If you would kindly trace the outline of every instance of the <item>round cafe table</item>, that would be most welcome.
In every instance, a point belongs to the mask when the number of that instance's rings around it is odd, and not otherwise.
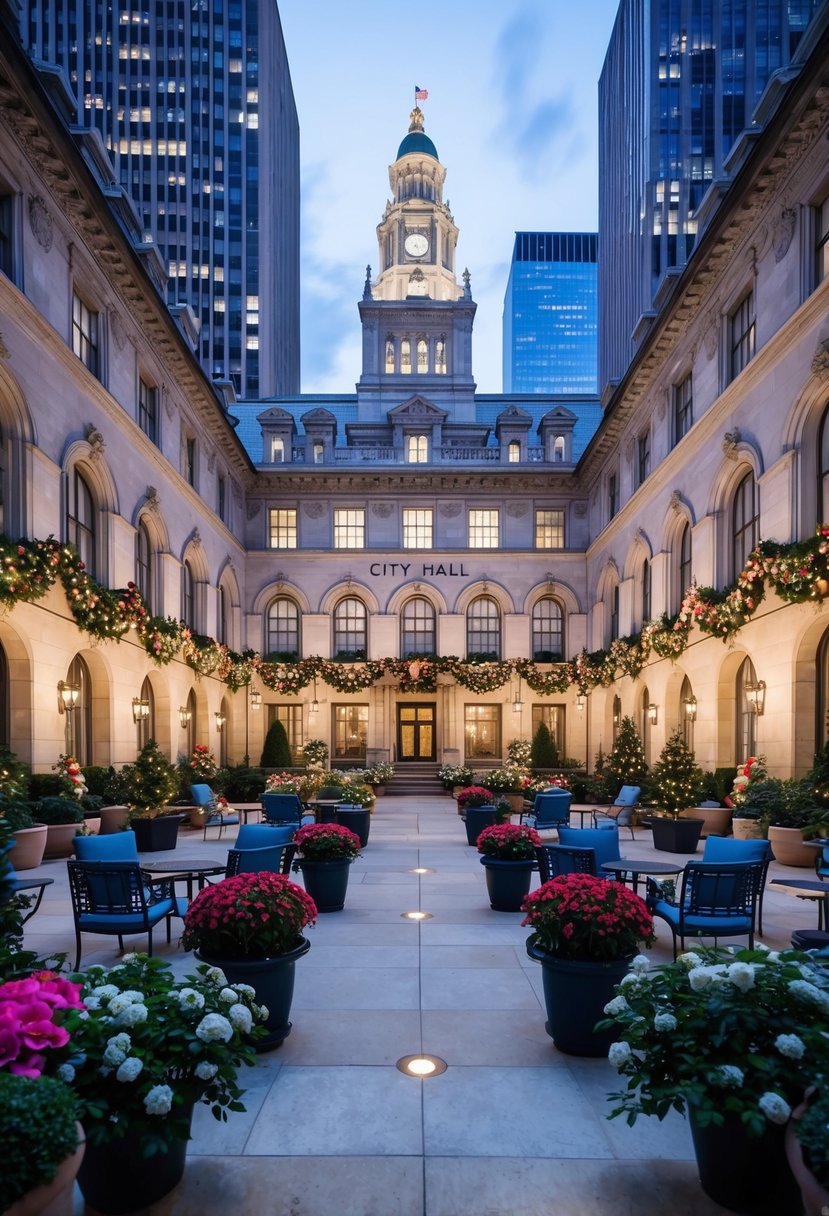
[[[616,860],[602,863],[600,867],[603,872],[614,875],[618,881],[626,882],[630,881],[635,892],[641,877],[662,877],[682,873],[684,866],[671,862],[620,858]]]
[[[186,881],[188,901],[192,900],[194,883],[198,883],[199,891],[203,888],[209,876],[225,875],[226,863],[211,863],[204,860],[176,859],[172,861],[139,862],[142,872],[152,877],[163,877],[173,882]]]

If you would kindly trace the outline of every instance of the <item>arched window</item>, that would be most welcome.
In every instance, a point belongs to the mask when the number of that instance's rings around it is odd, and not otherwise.
[[[411,343],[409,339],[402,339],[400,346],[400,372],[403,374],[411,374]]]
[[[148,611],[152,614],[154,601],[153,592],[153,573],[152,562],[153,558],[151,538],[146,525],[140,520],[136,533],[136,584]]]
[[[217,641],[226,645],[229,643],[229,613],[228,594],[225,586],[219,586],[218,591],[217,637]]]
[[[187,738],[187,751],[188,755],[192,755],[198,740],[197,702],[194,690],[192,688],[188,695],[186,706],[188,718],[186,726]]]
[[[560,604],[552,598],[546,596],[535,604],[532,611],[532,657],[535,662],[559,662],[563,657],[564,650],[563,637],[563,614]]]
[[[92,743],[92,684],[89,670],[85,662],[80,656],[76,656],[69,665],[65,681],[80,690],[74,708],[65,713],[65,754],[74,756],[82,766],[93,764]]]
[[[266,652],[271,659],[277,656],[284,660],[299,657],[299,626],[300,616],[298,607],[292,599],[285,597],[278,597],[271,602],[267,610],[266,621]]]
[[[649,710],[650,702],[650,696],[648,688],[644,688],[640,699],[639,728],[639,733],[642,740],[643,749],[646,760],[648,759],[650,752],[650,739],[651,723]]]
[[[613,744],[615,745],[622,721],[622,711],[621,700],[617,694],[613,699],[612,706],[612,734]]]
[[[389,374],[394,373],[395,369],[395,348],[394,341],[389,337],[385,343],[385,371]]]
[[[417,341],[417,372],[420,374],[426,374],[429,370],[429,363],[428,344],[426,340],[422,338]]]
[[[407,438],[407,463],[428,463],[428,435],[409,435]]]
[[[553,447],[553,458],[554,462],[559,463],[564,462],[565,456],[565,437],[560,435],[555,437]]]
[[[818,471],[817,506],[818,515],[816,523],[820,524],[829,519],[829,407],[827,407],[821,420],[818,453],[819,458]]]
[[[748,685],[757,683],[756,672],[750,659],[746,657],[738,670],[735,687],[736,718],[736,759],[738,764],[743,763],[745,759],[755,753],[757,740],[756,724],[756,714],[746,694]]]
[[[444,338],[439,338],[435,345],[435,370],[437,374],[446,374],[447,369],[446,358],[446,344]]]
[[[682,736],[686,746],[690,751],[694,751],[694,732],[697,710],[697,704],[691,683],[686,675],[683,679],[680,691],[680,703],[679,707]]]
[[[619,584],[614,584],[610,591],[609,614],[609,636],[611,642],[618,639],[619,635],[619,617],[620,597]]]
[[[735,580],[746,564],[750,552],[757,545],[759,520],[758,514],[756,488],[753,473],[749,471],[738,484],[733,499],[731,517],[731,576]]]
[[[434,655],[436,651],[436,642],[435,611],[433,605],[423,597],[415,597],[405,603],[401,616],[401,656],[406,657],[413,655]]]
[[[678,611],[685,595],[692,582],[692,548],[690,523],[686,522],[683,527],[676,552],[676,584],[674,606],[674,611]]]
[[[139,696],[142,703],[146,703],[147,709],[145,714],[136,722],[137,734],[137,745],[139,752],[150,739],[156,738],[156,718],[154,696],[151,684],[147,677],[142,683]]]
[[[220,711],[223,717],[223,722],[222,729],[218,731],[219,740],[218,753],[219,767],[226,768],[228,764],[228,740],[230,729],[229,725],[231,714],[229,700],[223,696],[220,707]]]
[[[275,436],[271,441],[271,462],[276,463],[283,463],[285,459],[285,448],[284,439]]]
[[[521,455],[521,448],[520,441],[514,440],[508,444],[508,463],[520,463]]]
[[[367,614],[365,605],[355,597],[347,597],[337,604],[334,611],[334,658],[347,661],[358,661],[366,658],[367,648]]]
[[[182,589],[181,600],[182,618],[184,622],[194,632],[196,628],[195,615],[195,576],[190,562],[185,560],[182,569]]]
[[[96,577],[96,552],[95,503],[91,490],[79,470],[75,467],[69,475],[69,484],[67,508],[67,541],[76,547],[87,571],[92,577]]]
[[[500,611],[497,603],[491,596],[479,596],[472,601],[467,612],[467,658],[500,659]]]
[[[642,566],[641,581],[641,624],[644,626],[647,622],[651,620],[652,610],[652,602],[651,598],[652,586],[652,574],[649,560],[645,559]]]
[[[322,464],[324,461],[324,444],[321,442],[315,442],[313,445],[313,464]]]

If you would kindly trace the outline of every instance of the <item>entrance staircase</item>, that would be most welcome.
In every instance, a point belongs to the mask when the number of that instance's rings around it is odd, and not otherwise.
[[[385,785],[386,795],[399,796],[434,796],[442,793],[442,787],[437,776],[440,766],[437,762],[413,761],[411,762],[395,762],[395,776]]]

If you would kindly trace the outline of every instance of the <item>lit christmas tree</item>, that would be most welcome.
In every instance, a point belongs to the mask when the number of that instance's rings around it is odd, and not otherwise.
[[[641,787],[648,771],[642,743],[632,718],[622,717],[615,743],[611,751],[605,757],[600,753],[596,758],[595,775],[590,787],[602,801],[612,801],[618,794],[623,785],[632,785]]]
[[[681,810],[696,805],[700,797],[704,779],[703,771],[696,765],[694,753],[688,749],[681,732],[677,731],[669,737],[652,772],[651,788],[659,807],[676,816]]]
[[[162,808],[178,793],[179,781],[175,768],[166,759],[154,740],[149,740],[141,750],[135,763],[124,767],[121,774],[126,778],[128,791],[128,803],[137,814],[147,815]]]

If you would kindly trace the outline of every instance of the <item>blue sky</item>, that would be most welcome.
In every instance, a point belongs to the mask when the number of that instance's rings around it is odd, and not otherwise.
[[[421,0],[413,7],[376,0],[278,0],[300,122],[302,211],[302,391],[351,392],[360,372],[360,332],[357,308],[368,263],[377,276],[376,228],[389,195],[388,168],[406,131],[416,83],[429,90],[424,124],[447,171],[445,193],[460,231],[457,265],[470,271],[473,297],[478,305],[473,338],[473,369],[480,392],[501,391],[501,320],[515,230],[595,230],[597,219],[597,83],[619,0],[444,0]]]

